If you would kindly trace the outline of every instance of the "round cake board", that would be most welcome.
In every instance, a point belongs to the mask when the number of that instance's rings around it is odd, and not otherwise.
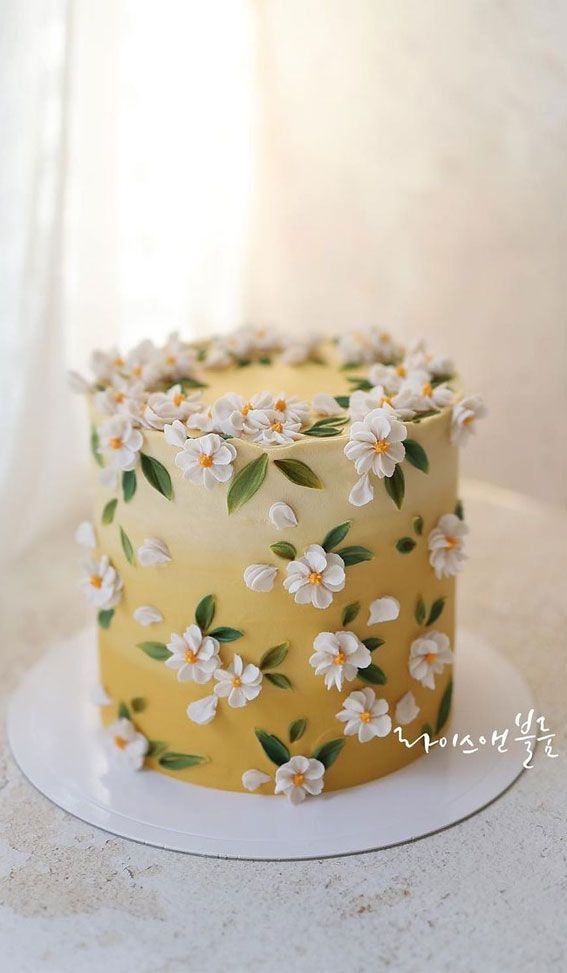
[[[8,737],[16,762],[35,787],[58,806],[88,823],[119,836],[170,850],[232,859],[285,860],[328,857],[375,850],[420,838],[462,821],[501,795],[520,775],[527,756],[525,746],[514,741],[516,713],[527,714],[535,702],[523,678],[505,658],[464,631],[459,633],[453,706],[445,750],[437,747],[404,769],[374,782],[312,798],[296,808],[280,796],[223,792],[179,781],[153,771],[127,772],[113,763],[104,744],[99,712],[91,699],[98,681],[94,632],[86,631],[71,640],[53,646],[27,674],[9,703]],[[474,742],[483,734],[489,742],[470,755],[451,745],[453,734],[469,734]],[[492,732],[509,728],[505,754],[491,743]],[[403,733],[410,740],[420,731]]]

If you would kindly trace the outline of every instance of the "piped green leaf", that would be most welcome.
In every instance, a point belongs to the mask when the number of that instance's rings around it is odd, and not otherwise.
[[[421,536],[423,531],[423,527],[424,523],[422,515],[416,515],[412,520],[412,526],[414,531],[416,535]]]
[[[98,625],[103,629],[108,629],[110,625],[115,612],[115,609],[105,609],[98,612],[97,619]]]
[[[404,536],[397,540],[395,546],[399,553],[406,554],[410,553],[414,549],[416,545],[416,541],[412,538],[408,536]]]
[[[124,718],[130,720],[131,718],[130,711],[126,703],[121,700],[118,705],[118,718],[120,719]]]
[[[265,673],[265,678],[272,684],[278,688],[283,689],[292,689],[292,684],[288,677],[285,674],[277,672],[274,673],[270,672]]]
[[[346,568],[347,567],[355,565],[364,561],[368,561],[374,558],[374,555],[371,551],[364,547],[358,546],[350,546],[341,549],[336,552],[343,560]]]
[[[288,653],[289,646],[289,642],[285,642],[268,649],[262,657],[259,664],[259,668],[263,671],[274,668],[282,663],[285,659]]]
[[[336,402],[340,407],[345,409],[349,408],[350,402],[350,395],[339,395],[334,397]]]
[[[338,738],[323,744],[316,749],[313,753],[313,758],[318,760],[324,765],[325,769],[329,769],[338,757],[346,742],[344,738]]]
[[[462,501],[459,499],[456,504],[454,511],[455,515],[462,521],[464,520],[464,507]]]
[[[137,488],[137,481],[136,472],[133,470],[122,472],[122,489],[124,502],[129,503],[135,495]]]
[[[90,448],[93,457],[98,466],[103,467],[104,463],[103,458],[100,452],[100,442],[98,433],[96,427],[92,425],[91,429],[90,440]]]
[[[321,545],[326,552],[332,551],[336,546],[342,542],[349,532],[353,521],[349,520],[340,524],[329,531],[325,537]]]
[[[357,616],[360,610],[360,602],[354,602],[344,607],[341,620],[343,627],[347,625],[354,620]]]
[[[235,476],[228,490],[227,497],[227,507],[229,514],[233,513],[238,510],[254,496],[264,481],[268,465],[268,455],[263,452],[260,456],[246,464]]]
[[[279,766],[289,761],[291,756],[288,748],[276,735],[268,733],[261,729],[256,729],[255,734],[267,757],[275,764]]]
[[[208,387],[208,385],[194,378],[187,377],[179,380],[177,384],[181,384],[184,389],[203,389]]]
[[[290,743],[293,743],[297,741],[304,735],[308,721],[304,718],[299,718],[290,724],[288,732]]]
[[[443,728],[448,719],[451,706],[453,686],[452,679],[448,684],[443,694],[439,707],[435,729],[436,735]]]
[[[296,548],[290,542],[281,541],[270,545],[270,548],[275,555],[288,560],[295,560],[297,553]]]
[[[136,697],[131,699],[130,703],[133,713],[139,713],[144,711],[147,705],[147,700],[142,697]]]
[[[427,454],[423,447],[416,441],[412,439],[406,439],[404,443],[407,461],[413,466],[424,473],[429,473],[429,462]]]
[[[203,756],[191,754],[186,754],[175,752],[167,752],[160,755],[158,761],[159,765],[165,769],[172,770],[181,770],[207,762],[207,758]]]
[[[295,484],[299,486],[315,489],[324,489],[324,484],[315,472],[306,464],[302,461],[295,459],[286,459],[284,460],[274,460],[275,465],[285,477]]]
[[[414,613],[415,619],[418,625],[422,625],[425,619],[426,615],[426,607],[423,599],[420,595],[416,602]]]
[[[110,525],[113,521],[118,501],[118,498],[113,498],[106,503],[103,509],[101,517],[101,521],[103,525]]]
[[[195,622],[204,634],[206,633],[213,621],[215,613],[215,597],[213,594],[209,594],[201,599],[196,608],[195,613]]]
[[[154,457],[141,452],[140,456],[142,471],[148,483],[158,492],[168,500],[172,500],[173,496],[173,489],[170,474],[164,465]]]
[[[146,756],[151,757],[155,757],[162,753],[167,748],[167,744],[165,741],[155,740],[148,740],[149,745],[148,750]]]
[[[390,477],[385,477],[383,480],[386,491],[399,510],[402,506],[405,492],[405,479],[403,471],[399,464],[395,466],[394,474]]]
[[[235,641],[243,637],[243,632],[230,627],[223,626],[210,630],[208,634],[222,643],[226,643]]]
[[[127,560],[131,565],[135,565],[135,556],[133,546],[128,536],[122,527],[120,525],[119,529],[120,533],[120,538],[123,551],[125,556]]]
[[[372,382],[366,378],[354,376],[349,376],[348,379],[352,386],[352,391],[358,390],[365,391],[371,391],[373,387]]]
[[[334,437],[342,434],[344,427],[349,420],[347,416],[335,416],[333,417],[326,417],[317,421],[310,427],[304,430],[303,434],[307,436],[322,438]]]
[[[383,670],[379,667],[372,663],[372,664],[367,667],[358,669],[358,678],[365,682],[374,685],[384,685],[387,680]]]
[[[431,625],[439,618],[443,611],[445,603],[445,597],[440,597],[434,601],[431,607],[427,620],[426,625],[429,626]]]
[[[378,637],[370,637],[362,640],[362,642],[370,652],[371,652],[385,644],[384,640]]]
[[[170,652],[165,643],[154,641],[146,641],[137,644],[137,647],[141,649],[147,656],[156,661],[164,661],[170,657],[172,653]]]

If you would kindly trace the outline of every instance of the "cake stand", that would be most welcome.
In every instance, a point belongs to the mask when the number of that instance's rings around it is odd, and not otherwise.
[[[91,700],[98,680],[94,632],[88,631],[51,648],[28,673],[12,697],[8,713],[8,735],[12,752],[22,771],[40,792],[69,813],[106,831],[150,845],[188,853],[234,859],[279,860],[318,858],[375,850],[420,838],[464,820],[500,796],[522,773],[527,756],[525,744],[516,741],[516,713],[526,716],[535,703],[523,678],[507,660],[466,632],[459,632],[453,708],[444,750],[438,746],[409,766],[378,781],[323,795],[294,808],[282,797],[224,792],[182,782],[150,770],[126,773],[111,762],[103,742],[98,709]],[[471,754],[452,744],[454,734],[488,741]],[[492,732],[509,729],[506,753],[491,743]]]

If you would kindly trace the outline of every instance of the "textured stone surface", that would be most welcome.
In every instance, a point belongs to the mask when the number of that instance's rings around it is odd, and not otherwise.
[[[565,836],[567,734],[563,722],[567,664],[564,580],[567,573],[567,517],[565,513],[492,488],[471,483],[464,495],[472,531],[469,547],[471,558],[461,584],[460,622],[499,648],[524,671],[556,736],[557,760],[537,754],[535,766],[495,803],[464,823],[429,838],[381,852],[332,860],[297,863],[241,863],[195,858],[130,843],[91,828],[53,806],[26,782],[3,746],[0,767],[0,941],[4,968],[12,973],[125,973],[184,973],[188,970],[237,971],[246,969],[367,971],[384,968],[405,973],[560,969],[565,960],[566,857]],[[75,552],[66,538],[49,539],[6,578],[2,593],[3,641],[0,670],[4,698],[54,634],[67,635],[84,626],[88,616],[76,593]]]

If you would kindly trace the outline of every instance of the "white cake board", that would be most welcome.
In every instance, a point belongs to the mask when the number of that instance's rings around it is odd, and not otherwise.
[[[152,771],[126,773],[112,763],[103,744],[98,710],[92,701],[93,688],[98,684],[94,634],[89,631],[53,647],[27,674],[11,700],[8,715],[8,737],[16,762],[36,788],[60,807],[89,823],[114,834],[158,847],[195,854],[238,859],[279,860],[318,858],[374,850],[423,837],[463,820],[501,795],[520,776],[526,756],[525,746],[513,742],[516,713],[526,714],[535,702],[522,676],[501,656],[466,633],[459,632],[452,717],[447,732],[490,737],[493,730],[509,727],[508,753],[500,753],[489,744],[470,756],[450,747],[433,750],[409,766],[378,781],[320,796],[294,808],[282,797],[224,792],[182,782]]]

